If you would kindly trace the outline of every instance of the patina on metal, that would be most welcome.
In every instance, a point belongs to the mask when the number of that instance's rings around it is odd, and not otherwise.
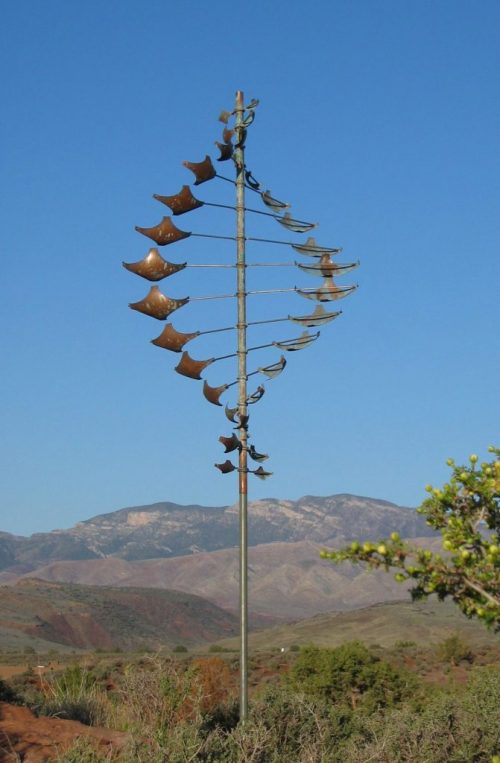
[[[201,207],[205,204],[201,201],[194,197],[189,186],[184,184],[180,192],[172,196],[168,196],[153,194],[153,198],[154,198],[170,208],[174,216],[180,215]]]
[[[185,344],[192,340],[200,335],[200,332],[183,333],[176,330],[171,323],[165,324],[165,326],[161,334],[156,338],[150,341],[151,343],[158,347],[178,353],[182,351]]]
[[[163,246],[177,242],[190,236],[191,232],[182,231],[174,225],[170,217],[164,217],[161,223],[151,228],[146,228],[135,226],[136,231],[150,238],[159,245]]]
[[[200,380],[201,378],[201,372],[209,365],[214,362],[214,358],[197,361],[190,357],[188,352],[184,350],[180,361],[174,370],[178,373],[189,378]]]
[[[153,286],[146,297],[142,300],[138,302],[129,304],[130,308],[137,311],[160,320],[164,320],[173,312],[189,302],[189,297],[181,299],[175,299],[168,297],[161,292],[158,286]]]
[[[217,175],[216,171],[212,163],[210,156],[206,155],[205,159],[201,162],[197,163],[186,161],[183,162],[183,166],[190,170],[194,173],[196,179],[193,185],[199,185],[212,179]]]
[[[140,261],[132,263],[122,262],[124,268],[150,281],[156,282],[172,275],[186,268],[187,263],[171,263],[165,260],[160,254],[156,248],[151,248],[145,257]]]

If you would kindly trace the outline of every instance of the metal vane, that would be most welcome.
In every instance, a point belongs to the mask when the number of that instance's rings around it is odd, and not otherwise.
[[[359,266],[359,261],[355,263],[341,264],[337,264],[331,260],[330,255],[326,254],[327,255],[322,255],[319,263],[295,263],[300,270],[310,275],[326,277],[331,276],[339,276],[352,271]]]
[[[309,237],[304,244],[292,244],[293,249],[294,249],[302,254],[315,257],[320,257],[326,254],[337,254],[342,252],[343,248],[336,248],[321,246],[317,245],[314,237]]]
[[[189,298],[177,299],[173,299],[163,295],[158,286],[153,286],[146,297],[138,302],[129,304],[130,308],[137,311],[155,318],[159,320],[164,320],[173,312],[189,302]]]
[[[199,185],[212,179],[217,175],[216,171],[212,163],[210,156],[206,155],[205,159],[201,162],[197,163],[186,161],[182,162],[185,167],[193,172],[196,178],[194,184]]]
[[[301,233],[310,230],[315,227],[317,227],[317,223],[310,223],[294,219],[289,213],[285,213],[283,217],[276,217],[275,219],[282,225],[293,232],[297,232]]]
[[[146,256],[140,261],[133,263],[122,263],[123,267],[132,272],[150,281],[159,281],[176,273],[185,268],[188,263],[183,263],[177,264],[166,261],[160,254],[156,248],[151,248]]]
[[[347,296],[356,290],[357,286],[345,287],[337,287],[332,278],[330,277],[324,280],[323,286],[315,290],[303,289],[297,289],[297,293],[309,299],[316,300],[322,302],[327,302],[337,300]]]
[[[163,246],[174,243],[185,238],[189,237],[192,233],[179,230],[172,222],[170,217],[164,217],[161,223],[151,228],[146,228],[135,226],[136,231],[150,238],[159,245]]]
[[[189,186],[187,185],[183,185],[181,191],[177,194],[170,196],[164,196],[156,194],[152,194],[154,198],[169,207],[174,215],[177,216],[203,206],[204,202],[201,201],[194,197]]]

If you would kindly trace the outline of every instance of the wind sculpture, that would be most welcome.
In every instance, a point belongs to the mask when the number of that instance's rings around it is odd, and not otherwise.
[[[237,472],[239,480],[240,566],[240,721],[246,721],[248,711],[248,681],[247,508],[247,481],[249,473],[266,480],[272,474],[261,465],[269,456],[260,452],[249,441],[250,407],[258,403],[266,391],[262,382],[250,393],[247,389],[248,378],[259,375],[272,380],[284,371],[287,361],[287,355],[307,347],[319,338],[320,331],[308,332],[335,320],[342,311],[325,309],[324,304],[335,302],[351,294],[358,286],[338,286],[335,279],[355,269],[360,263],[338,263],[331,258],[341,253],[342,248],[319,245],[311,235],[302,243],[246,236],[245,225],[246,213],[270,217],[287,230],[299,234],[309,233],[317,225],[291,217],[288,203],[276,199],[269,190],[264,190],[245,162],[245,147],[248,129],[254,120],[258,101],[254,100],[245,106],[242,91],[237,91],[234,111],[222,113],[219,118],[223,125],[222,142],[215,142],[219,150],[218,162],[233,162],[235,170],[235,180],[219,174],[208,154],[202,162],[182,162],[194,175],[194,187],[216,179],[234,184],[236,194],[236,205],[218,204],[198,199],[187,184],[178,193],[170,196],[153,195],[172,212],[153,228],[136,227],[137,231],[162,247],[193,237],[232,240],[236,242],[236,260],[235,264],[205,265],[191,265],[186,262],[173,263],[164,259],[157,248],[151,248],[141,261],[123,264],[126,269],[155,284],[189,267],[233,267],[236,271],[236,293],[177,298],[165,295],[156,284],[142,300],[129,304],[132,309],[164,322],[176,311],[192,302],[215,299],[237,299],[237,321],[228,326],[185,332],[178,331],[171,322],[165,323],[161,332],[152,342],[157,347],[182,355],[174,371],[188,378],[202,380],[201,374],[214,363],[233,357],[237,358],[237,378],[213,387],[204,378],[202,390],[206,400],[216,406],[222,406],[221,397],[233,387],[238,386],[238,401],[234,407],[225,403],[225,417],[235,426],[231,436],[219,436],[225,454],[238,453],[237,465],[229,458],[214,465],[223,474]],[[318,303],[313,312],[252,321],[247,320],[247,296],[274,293],[291,292]],[[317,287],[248,290],[246,283],[247,269],[254,267],[289,265],[302,273],[321,278],[321,285]],[[234,236],[180,230],[171,219],[203,207],[227,208],[236,212],[236,231]],[[205,335],[236,331],[236,348],[231,353],[199,360],[193,358],[184,346]],[[253,263],[246,260],[246,241],[285,246],[310,260],[284,263]],[[254,346],[247,347],[247,331],[255,326],[289,321],[306,329],[298,336],[276,339]],[[274,347],[281,355],[271,364],[247,368],[248,353]],[[248,191],[258,196],[267,211],[245,207],[245,195]],[[249,469],[248,459],[259,465]]]

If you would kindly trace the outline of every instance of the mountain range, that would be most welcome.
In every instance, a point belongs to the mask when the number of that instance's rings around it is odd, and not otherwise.
[[[18,575],[32,571],[51,562],[65,560],[77,561],[113,558],[130,561],[176,557],[237,547],[239,535],[237,506],[207,507],[195,505],[182,506],[174,503],[164,502],[150,505],[125,508],[80,522],[71,528],[22,537],[0,532],[0,570]],[[342,544],[351,540],[387,536],[394,528],[404,537],[427,536],[433,534],[420,516],[410,510],[385,501],[342,494],[327,497],[305,496],[296,501],[267,499],[251,502],[248,510],[249,546],[255,546],[269,543],[310,541],[328,546]]]

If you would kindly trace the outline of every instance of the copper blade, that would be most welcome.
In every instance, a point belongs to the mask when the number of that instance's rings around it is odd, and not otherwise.
[[[234,146],[230,143],[224,143],[216,142],[215,144],[218,148],[221,156],[217,157],[217,161],[226,161],[232,158]]]
[[[188,263],[183,263],[177,264],[166,261],[160,254],[156,248],[151,248],[146,256],[140,261],[132,263],[122,263],[123,267],[132,272],[150,281],[154,282],[159,281],[176,273],[185,268]]]
[[[223,463],[219,464],[214,464],[214,466],[220,470],[222,474],[226,474],[234,471],[238,468],[228,459]]]
[[[188,352],[184,351],[179,363],[174,370],[180,374],[190,378],[200,380],[201,378],[201,372],[209,365],[213,362],[213,358],[205,360],[197,361],[191,358]]]
[[[206,399],[214,405],[223,406],[219,401],[220,396],[227,390],[228,386],[225,384],[218,387],[210,387],[206,381],[204,381],[203,389],[203,393]]]
[[[331,321],[340,315],[342,311],[332,312],[326,312],[322,305],[317,305],[316,309],[311,315],[301,316],[288,316],[289,320],[300,324],[307,327],[312,327],[325,324]]]
[[[190,236],[191,232],[182,231],[173,224],[170,217],[164,217],[161,223],[151,228],[143,228],[135,225],[135,230],[144,235],[150,238],[158,244],[162,246],[174,243]]]
[[[243,415],[239,415],[240,420],[238,426],[234,428],[236,429],[245,429],[245,431],[248,427],[249,416],[250,415],[247,414]]]
[[[264,480],[270,477],[273,473],[266,471],[263,467],[259,467],[258,469],[253,471],[252,473],[259,478],[263,480]]]
[[[187,161],[183,161],[183,165],[194,173],[196,179],[194,185],[198,185],[210,180],[216,176],[216,171],[208,154],[202,162],[196,163]]]
[[[142,300],[138,302],[129,304],[130,308],[160,320],[164,320],[173,312],[189,302],[189,297],[181,299],[173,299],[164,295],[157,286],[153,286],[146,297]]]
[[[320,257],[325,254],[337,254],[343,251],[342,248],[336,248],[320,246],[317,244],[314,237],[309,237],[304,244],[298,245],[292,243],[292,248],[305,255],[316,257]]]
[[[168,322],[165,326],[161,334],[150,342],[153,344],[161,348],[175,352],[181,352],[186,343],[199,336],[200,332],[187,333],[183,333],[176,331],[172,324]]]
[[[232,452],[236,450],[241,450],[242,445],[238,437],[233,433],[230,437],[220,436],[219,438],[219,442],[224,445],[225,449],[225,453]]]
[[[316,227],[316,223],[310,223],[292,218],[290,214],[287,213],[281,217],[276,217],[277,222],[278,222],[289,230],[302,233],[312,229],[312,228]]]
[[[200,207],[205,203],[195,198],[188,185],[184,185],[178,194],[170,196],[166,196],[155,194],[153,194],[153,197],[170,208],[174,216],[180,215]]]
[[[226,127],[223,130],[223,139],[224,143],[230,143],[234,135],[234,130],[233,130]]]

